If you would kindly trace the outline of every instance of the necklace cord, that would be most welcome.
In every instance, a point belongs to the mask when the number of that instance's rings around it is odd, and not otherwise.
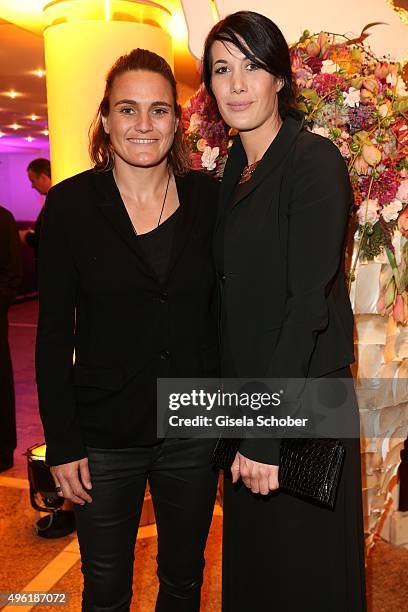
[[[169,186],[170,178],[170,172],[168,172],[168,178],[165,193],[163,202],[162,206],[161,211],[158,222],[157,227],[159,227],[160,223],[163,213],[167,196]]]
[[[161,210],[160,215],[158,221],[157,227],[159,227],[162,217],[164,210],[166,200],[170,181],[171,175],[170,171],[169,173],[168,171],[168,178],[165,192]],[[136,236],[138,235],[137,231],[133,223],[129,213],[126,211],[128,215],[131,224],[134,232]]]

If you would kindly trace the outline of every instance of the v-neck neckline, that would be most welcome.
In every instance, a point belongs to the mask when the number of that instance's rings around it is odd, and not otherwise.
[[[101,197],[97,204],[101,211],[108,219],[113,228],[117,231],[130,248],[134,251],[147,274],[158,282],[157,278],[145,256],[142,248],[134,233],[130,218],[111,170],[101,173],[95,172],[94,178],[96,186]],[[171,251],[168,272],[164,281],[166,283],[189,238],[189,232],[196,213],[196,207],[192,200],[192,195],[194,182],[193,172],[183,176],[174,175],[179,202],[179,206],[176,211],[178,215],[175,221],[175,226],[173,245]]]

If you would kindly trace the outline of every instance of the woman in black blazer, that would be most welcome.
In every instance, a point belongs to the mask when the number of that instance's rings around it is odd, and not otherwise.
[[[239,131],[228,158],[221,188],[221,206],[215,234],[215,253],[221,297],[222,374],[229,378],[350,378],[349,364],[353,361],[353,318],[344,275],[344,242],[352,197],[347,169],[337,148],[328,140],[304,130],[302,114],[292,108],[294,94],[288,45],[278,27],[264,16],[250,12],[238,12],[217,23],[208,36],[204,50],[203,75],[206,88],[214,96],[225,122]],[[353,437],[343,441],[346,453],[334,512],[279,491],[279,440],[245,437],[231,467],[232,481],[225,478],[223,577],[223,612],[246,612],[251,609],[285,612],[358,612],[365,610],[363,530],[361,492],[359,440]],[[359,414],[354,394],[350,410],[355,420]]]
[[[217,326],[213,311],[215,279],[211,253],[211,238],[216,215],[217,186],[210,178],[188,170],[188,154],[183,142],[174,76],[164,59],[146,50],[137,49],[119,59],[108,74],[105,93],[94,126],[90,149],[95,168],[63,181],[51,189],[46,200],[40,245],[40,304],[36,362],[40,409],[47,445],[47,457],[59,494],[74,502],[84,578],[83,611],[129,611],[132,590],[134,548],[147,480],[152,494],[158,532],[158,573],[160,585],[156,611],[195,612],[199,610],[205,546],[216,492],[217,474],[209,465],[213,441],[193,439],[156,439],[156,380],[160,377],[206,377],[218,374]]]

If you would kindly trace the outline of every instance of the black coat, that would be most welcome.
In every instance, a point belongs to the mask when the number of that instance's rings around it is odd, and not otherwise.
[[[352,195],[347,168],[337,147],[327,139],[306,131],[303,127],[303,116],[298,111],[290,111],[276,137],[268,149],[249,182],[236,188],[247,158],[239,136],[233,146],[226,165],[221,192],[221,204],[215,237],[215,254],[221,296],[222,374],[229,377],[284,378],[318,377],[341,368],[354,361],[353,344],[353,316],[347,290],[344,269],[345,234],[352,202]],[[279,445],[273,440],[245,440],[241,446],[242,452],[253,459],[273,464],[278,463]]]
[[[101,173],[86,171],[53,187],[48,194],[44,212],[40,245],[39,278],[40,303],[36,363],[40,411],[47,443],[47,462],[51,465],[72,461],[86,456],[86,446],[115,448],[155,443],[156,439],[156,378],[169,376],[188,377],[210,376],[217,373],[218,355],[216,319],[214,315],[215,272],[211,252],[211,239],[215,221],[218,185],[209,177],[193,172],[182,178],[176,177],[180,206],[167,278],[160,284],[146,261],[111,172]]]

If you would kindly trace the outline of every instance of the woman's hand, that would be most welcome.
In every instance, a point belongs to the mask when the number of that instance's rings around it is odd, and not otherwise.
[[[261,463],[252,460],[237,452],[233,463],[231,467],[232,481],[234,484],[241,477],[245,485],[254,493],[259,493],[266,496],[271,491],[275,490],[279,488],[278,474],[280,466]]]
[[[78,504],[83,505],[87,502],[92,502],[92,499],[84,488],[91,489],[92,487],[88,464],[88,458],[85,458],[75,461],[55,466],[49,468],[54,479],[58,495],[62,496],[66,499]],[[79,478],[78,472],[79,472],[81,480]]]

